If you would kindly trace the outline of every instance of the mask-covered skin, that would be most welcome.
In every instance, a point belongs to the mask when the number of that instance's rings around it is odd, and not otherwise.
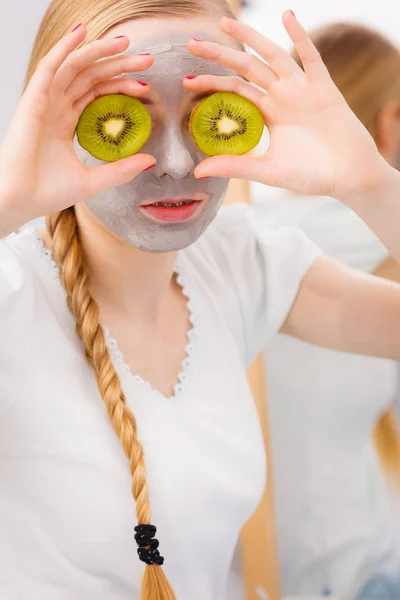
[[[140,152],[151,153],[158,160],[155,168],[141,174],[127,184],[105,191],[85,202],[93,215],[112,232],[128,243],[142,250],[154,252],[167,252],[179,250],[193,243],[205,230],[215,217],[224,199],[229,181],[221,178],[198,180],[194,177],[194,168],[206,157],[197,148],[190,133],[188,122],[191,111],[197,103],[191,100],[196,95],[184,89],[182,81],[185,76],[207,74],[222,76],[237,74],[229,69],[191,54],[186,45],[188,35],[184,33],[171,33],[158,39],[131,45],[125,53],[138,53],[149,52],[155,55],[154,64],[144,72],[125,75],[149,83],[150,89],[143,103],[153,100],[146,107],[152,116],[153,128],[151,136]],[[208,199],[199,214],[189,220],[177,223],[167,223],[155,221],[138,210],[138,204],[161,201],[169,198]],[[75,138],[75,150],[84,164],[94,166],[105,163],[93,157],[79,145]],[[207,39],[212,38],[200,32],[196,37]]]

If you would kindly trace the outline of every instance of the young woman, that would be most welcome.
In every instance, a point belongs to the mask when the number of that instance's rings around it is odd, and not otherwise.
[[[230,19],[226,4],[212,0],[84,0],[78,4],[57,0],[50,5],[36,41],[25,91],[0,152],[1,314],[0,555],[1,592],[4,598],[68,600],[140,598],[148,599],[220,600],[224,594],[228,569],[239,531],[258,503],[264,484],[264,449],[245,374],[246,366],[279,329],[314,343],[346,351],[399,358],[400,292],[396,285],[356,272],[327,258],[297,229],[261,235],[253,224],[251,212],[238,205],[217,215],[230,176],[246,178],[303,192],[328,194],[352,206],[399,259],[400,176],[379,154],[371,137],[354,115],[331,80],[312,43],[291,12],[284,13],[284,25],[297,48],[306,72],[284,51],[252,29]],[[264,156],[216,157],[203,161],[188,131],[188,118],[195,101],[216,90],[233,90],[258,105],[271,132],[272,146]],[[133,94],[147,102],[155,126],[143,153],[114,163],[99,164],[73,142],[80,113],[94,98],[111,93]],[[11,234],[25,222],[48,213],[47,231]],[[242,51],[242,42],[250,45],[261,57],[251,57]],[[187,200],[185,207],[172,206]]]
[[[393,405],[396,397],[397,379],[396,361],[336,352],[279,334],[267,347],[267,360],[269,412],[273,444],[274,476],[282,587],[285,593],[318,593],[329,587],[335,595],[353,597],[367,584],[371,596],[374,588],[379,597],[400,597],[400,524],[396,516],[396,504],[400,504],[400,447]],[[314,30],[310,36],[331,76],[350,107],[372,136],[381,155],[395,168],[400,169],[400,52],[391,42],[375,31],[360,25],[336,23]],[[332,198],[310,196],[253,184],[257,217],[262,227],[297,226],[327,254],[354,268],[367,273],[383,272],[393,278],[399,279],[400,266],[388,272],[388,250],[352,209]],[[302,64],[295,51],[296,63]],[[286,372],[290,364],[290,378]]]

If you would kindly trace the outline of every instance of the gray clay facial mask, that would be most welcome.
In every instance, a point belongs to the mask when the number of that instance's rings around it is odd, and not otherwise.
[[[150,137],[141,151],[154,155],[157,160],[156,167],[139,175],[129,183],[106,191],[87,201],[87,205],[93,215],[111,231],[130,244],[145,251],[158,252],[176,251],[193,243],[205,230],[215,217],[224,199],[229,181],[221,178],[198,180],[194,177],[194,170],[198,163],[207,158],[197,148],[190,133],[188,122],[194,103],[188,100],[195,96],[183,87],[182,81],[185,76],[207,74],[223,76],[237,74],[229,69],[212,62],[196,57],[189,52],[186,45],[188,35],[183,33],[174,33],[157,40],[157,44],[141,42],[138,46],[131,45],[127,53],[151,52],[155,57],[154,64],[144,72],[127,74],[127,76],[147,82],[152,87],[148,95],[155,104],[147,106],[153,121],[153,129]],[[139,204],[159,201],[171,198],[196,198],[199,194],[208,199],[200,214],[192,219],[177,223],[166,223],[152,220],[138,209]],[[86,152],[75,139],[75,148],[80,159],[88,166],[95,166],[103,163]],[[208,37],[200,33],[204,40]]]

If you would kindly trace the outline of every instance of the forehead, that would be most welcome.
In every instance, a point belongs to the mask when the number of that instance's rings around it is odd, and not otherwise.
[[[215,15],[210,15],[206,16],[201,16],[180,18],[174,17],[160,17],[132,19],[121,22],[109,29],[104,35],[104,37],[111,37],[119,35],[127,35],[131,41],[131,46],[141,52],[145,51],[146,46],[169,42],[173,43],[174,40],[185,42],[190,38],[195,37],[202,39],[207,39],[232,47],[239,48],[238,42],[221,30],[219,26],[219,16]]]
[[[148,52],[154,55],[154,63],[148,70],[138,73],[132,73],[128,75],[151,84],[154,89],[164,88],[174,83],[180,83],[179,88],[183,95],[184,89],[181,82],[185,76],[210,74],[220,76],[238,75],[235,71],[208,60],[193,55],[187,48],[187,42],[191,37],[216,42],[240,50],[238,43],[219,28],[217,17],[174,19],[169,18],[145,19],[130,20],[119,24],[107,32],[104,37],[115,35],[127,35],[131,41],[129,48],[125,53],[135,54]]]
[[[173,82],[181,82],[185,76],[193,75],[197,76],[210,74],[220,76],[236,75],[235,71],[211,61],[195,56],[189,51],[185,43],[180,43],[178,38],[172,42],[165,41],[156,45],[146,45],[145,50],[154,55],[154,63],[150,68],[140,74],[141,79],[153,85],[163,83],[168,85]],[[129,53],[137,53],[138,49],[130,47],[126,52]],[[140,76],[137,72],[131,76]]]

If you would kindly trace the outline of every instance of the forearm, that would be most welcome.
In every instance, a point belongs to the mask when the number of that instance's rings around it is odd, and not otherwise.
[[[297,297],[281,331],[287,334],[313,344],[334,350],[400,360],[400,338],[398,334],[400,330],[400,284],[360,272],[326,256],[320,258],[311,266],[302,283]]]
[[[357,213],[369,227],[385,245],[389,250],[399,264],[400,262],[400,172],[388,165],[382,169],[381,174],[377,177],[375,182],[350,198],[338,198]]]

